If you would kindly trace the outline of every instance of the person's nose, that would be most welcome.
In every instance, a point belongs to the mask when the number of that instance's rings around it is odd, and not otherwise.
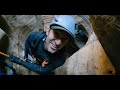
[[[61,40],[60,39],[56,39],[55,42],[57,46],[61,44]]]

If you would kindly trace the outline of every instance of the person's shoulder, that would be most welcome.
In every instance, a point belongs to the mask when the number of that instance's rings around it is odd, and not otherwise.
[[[30,33],[33,34],[37,34],[42,32],[43,31],[38,32],[40,31],[34,31]]]

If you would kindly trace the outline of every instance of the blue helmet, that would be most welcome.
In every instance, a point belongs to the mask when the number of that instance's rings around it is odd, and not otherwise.
[[[78,30],[78,26],[73,17],[69,15],[59,15],[55,16],[50,24],[50,28],[53,29],[58,29],[66,31],[68,34],[69,32],[69,35],[73,38],[75,38],[76,33],[77,35]]]

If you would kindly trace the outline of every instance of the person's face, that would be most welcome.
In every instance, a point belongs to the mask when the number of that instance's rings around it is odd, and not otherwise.
[[[66,34],[67,33],[60,30],[56,30],[50,29],[50,30],[46,32],[47,37],[46,38],[45,44],[45,48],[48,52],[53,53],[57,52],[59,50],[64,47],[67,42],[69,39],[68,35]]]

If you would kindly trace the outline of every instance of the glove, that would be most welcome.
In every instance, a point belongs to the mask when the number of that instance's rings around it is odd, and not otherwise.
[[[8,55],[10,56],[10,59],[9,60],[16,63],[20,64],[22,60],[21,60],[16,56],[12,54]]]

